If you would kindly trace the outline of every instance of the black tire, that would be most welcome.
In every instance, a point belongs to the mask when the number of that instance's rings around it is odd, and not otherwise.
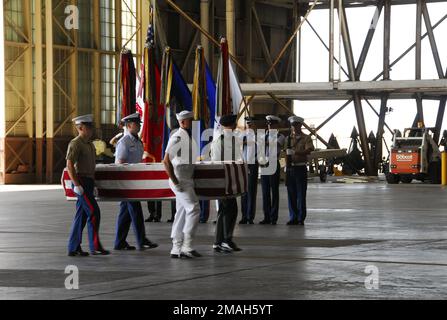
[[[386,180],[388,183],[389,184],[398,184],[400,180],[400,176],[396,174],[387,173],[386,176]]]
[[[410,184],[412,182],[413,178],[414,177],[407,175],[402,176],[400,177],[400,181],[405,184]]]

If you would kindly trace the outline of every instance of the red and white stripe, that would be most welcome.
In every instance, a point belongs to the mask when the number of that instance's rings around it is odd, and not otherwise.
[[[169,186],[168,177],[162,163],[153,163],[151,164],[115,165],[98,165],[96,168],[95,179],[96,186],[98,190],[98,200],[103,201],[116,201],[129,200],[136,201],[159,200],[171,200],[176,198]],[[195,169],[194,176],[195,190],[200,199],[216,199],[239,196],[247,191],[247,172],[246,165],[242,163],[235,163],[210,162],[197,164]],[[62,181],[66,196],[68,200],[76,199],[68,172],[64,170]]]

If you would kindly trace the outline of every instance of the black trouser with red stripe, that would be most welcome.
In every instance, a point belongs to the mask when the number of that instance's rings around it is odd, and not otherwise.
[[[84,190],[84,194],[81,196],[77,195],[76,214],[71,228],[68,246],[68,251],[73,252],[77,251],[82,241],[82,235],[85,225],[88,224],[88,231],[90,251],[94,251],[103,250],[102,246],[99,239],[100,215],[100,210],[98,205],[94,196],[94,180],[90,178],[80,177],[80,183]]]
[[[235,228],[238,212],[238,207],[237,203],[236,198],[230,198],[226,199],[218,200],[218,214],[216,228],[216,236],[215,245],[220,244],[223,242],[232,241],[234,229]]]

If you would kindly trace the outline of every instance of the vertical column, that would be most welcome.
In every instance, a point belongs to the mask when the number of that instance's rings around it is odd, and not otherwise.
[[[377,172],[374,172],[373,166],[368,143],[368,139],[365,122],[363,110],[360,96],[357,91],[353,93],[354,106],[356,114],[358,125],[360,140],[365,163],[365,171],[367,175],[377,175]],[[355,64],[353,54],[351,40],[347,20],[345,9],[342,3],[342,0],[339,0],[339,18],[341,22],[341,31],[343,40],[343,44],[345,51],[345,55],[348,67],[351,82],[352,81],[356,81]]]
[[[147,31],[149,24],[150,10],[150,6],[151,4],[149,0],[144,0],[146,1],[141,1],[140,11],[141,9],[141,11],[139,15],[140,16],[141,26],[141,42],[139,42],[139,48],[141,56],[143,55],[146,41]],[[153,25],[155,32],[157,32],[156,28],[154,22]],[[153,18],[155,23],[155,15],[155,13]]]
[[[70,61],[70,88],[72,105],[69,107],[72,113],[71,117],[78,115],[78,58],[79,60],[78,51],[78,44],[79,46],[78,38],[79,40],[78,30],[74,29],[72,31],[72,36],[74,40],[74,46]],[[77,6],[79,0],[71,0],[71,5]],[[92,2],[97,2],[96,0]]]
[[[94,39],[95,51],[93,54],[93,92],[94,96],[93,99],[95,127],[96,127],[97,131],[100,130],[101,122],[101,55],[99,51],[101,48],[101,40],[100,17],[100,5],[99,1],[93,1],[93,35]]]
[[[235,0],[226,0],[226,36],[228,43],[230,53],[236,56],[235,37]]]
[[[384,53],[383,68],[384,72],[383,76],[383,80],[390,80],[390,48],[391,18],[391,0],[385,0],[384,7]],[[383,137],[384,129],[388,98],[388,94],[384,94],[381,99],[381,106],[380,110],[378,128],[376,136],[376,142],[374,160],[374,169],[378,171],[378,165],[381,160],[383,151]]]
[[[28,47],[26,48],[26,52],[24,56],[24,64],[25,70],[33,70],[33,62],[32,33],[32,15],[31,10],[32,10],[30,1],[23,0],[23,9],[24,27],[24,31],[28,39]],[[29,105],[29,106],[33,106],[33,72],[25,72],[25,87],[25,97]],[[30,139],[32,139],[34,134],[33,129],[33,114],[32,109],[26,112],[25,120],[26,124],[27,134]]]
[[[36,183],[43,183],[43,143],[44,121],[43,117],[44,113],[43,70],[43,36],[42,19],[41,15],[42,7],[42,0],[35,0],[35,42],[34,41],[35,49],[35,70],[36,74],[35,89],[35,125],[36,147]]]
[[[422,53],[422,35],[421,37],[422,31],[422,0],[417,0],[416,25],[416,56],[415,69],[416,73],[415,78],[416,80],[420,80],[422,75],[421,65]],[[422,99],[420,95],[416,95],[417,113],[417,117],[416,126],[419,122],[423,122],[424,120],[423,108]]]
[[[334,41],[334,33],[335,25],[334,20],[335,4],[335,0],[330,0],[329,22],[329,82],[333,82],[334,80],[334,46],[335,48]]]
[[[53,33],[52,10],[52,0],[45,0],[45,10],[46,32],[46,130],[46,183],[53,183],[53,165],[54,161],[53,156],[54,120],[54,108],[53,101],[54,87],[53,80],[54,82],[53,52]]]
[[[209,33],[210,28],[209,27],[209,19],[210,9],[209,0],[201,0],[200,10],[201,16],[201,20],[200,20],[202,28]],[[210,52],[209,41],[207,37],[203,34],[201,34],[201,43],[206,61],[210,62]],[[249,2],[251,1],[246,1]]]
[[[294,69],[293,77],[295,81],[300,82],[301,82],[301,30],[299,30],[297,36],[297,40],[296,42],[295,49],[291,54],[295,56],[293,60],[294,64],[293,65],[293,71]],[[295,2],[293,6],[293,25],[292,29],[293,31],[300,22],[298,2]]]
[[[115,60],[116,70],[118,70],[118,68],[120,60],[120,55],[123,43],[122,42],[122,10],[121,12],[122,5],[122,1],[120,0],[114,0],[115,2],[115,53],[116,51]]]
[[[3,1],[0,1],[0,94],[0,113],[0,184],[4,184],[5,180],[5,148],[6,123],[5,93],[5,68],[4,43],[4,23],[3,16],[4,12],[3,5]]]
[[[245,8],[245,15],[246,13],[245,22],[245,37],[244,41],[245,59],[245,66],[248,70],[252,70],[253,43],[253,17],[252,10],[254,5],[252,0],[247,0],[244,2]],[[246,82],[250,82],[251,80],[250,76],[246,74],[245,79]]]

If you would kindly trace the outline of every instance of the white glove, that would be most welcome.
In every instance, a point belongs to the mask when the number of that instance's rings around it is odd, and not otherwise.
[[[96,199],[99,195],[99,193],[97,187],[94,187],[94,192],[93,190],[94,196]]]
[[[180,183],[174,186],[175,191],[180,193],[184,192],[184,190],[181,184]]]
[[[84,194],[84,190],[82,186],[75,186],[73,192],[80,196],[82,196]]]
[[[288,156],[294,155],[294,150],[292,149],[288,149],[287,148],[286,153]]]

